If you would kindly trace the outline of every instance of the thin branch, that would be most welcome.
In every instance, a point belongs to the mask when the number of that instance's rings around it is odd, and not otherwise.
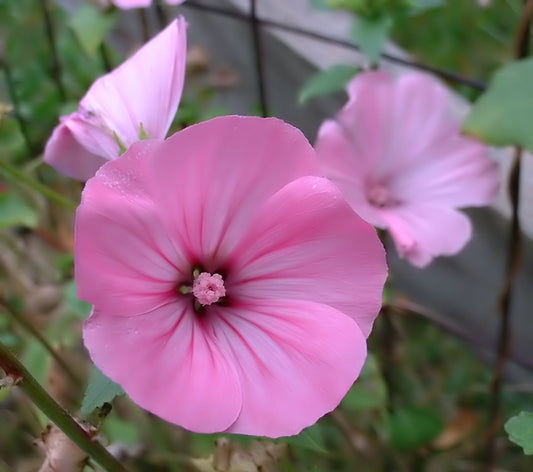
[[[485,449],[484,454],[487,470],[492,470],[496,462],[495,440],[502,421],[502,413],[501,396],[504,373],[511,354],[512,343],[511,320],[511,308],[515,281],[521,265],[523,248],[523,242],[519,219],[520,197],[520,177],[521,171],[522,149],[517,147],[514,154],[513,162],[509,178],[508,187],[512,209],[508,250],[507,255],[508,259],[505,279],[500,293],[499,304],[501,317],[497,352],[498,356],[491,383],[489,411],[489,420],[485,442]],[[530,38],[530,31],[533,18],[533,0],[527,0],[523,9],[515,40],[515,55],[518,60],[528,55]]]
[[[381,310],[379,317],[381,321],[382,332],[380,334],[380,343],[382,375],[387,388],[388,396],[387,408],[390,412],[394,411],[395,402],[397,394],[396,384],[394,380],[395,360],[395,352],[397,341],[397,335],[395,327],[393,323],[391,311],[389,305],[384,305]]]
[[[163,29],[168,25],[169,21],[169,19],[164,7],[160,2],[156,1],[155,4],[155,10],[159,25],[159,29]]]
[[[4,54],[0,59],[0,64],[4,71],[7,89],[13,108],[14,116],[17,121],[27,149],[30,154],[35,154],[36,150],[30,138],[29,129],[26,120],[22,114],[20,105],[16,91],[16,87],[13,78],[10,65]]]
[[[105,42],[102,42],[99,47],[99,52],[102,63],[103,66],[106,72],[108,73],[112,71],[113,67],[109,52]]]
[[[382,58],[390,62],[425,71],[430,72],[444,79],[479,90],[483,90],[487,87],[483,82],[467,77],[461,75],[454,72],[434,67],[386,53],[383,53]],[[292,33],[345,47],[349,49],[360,51],[358,47],[350,41],[333,38],[313,31],[272,20],[257,18],[257,23],[264,27],[268,27]],[[183,4],[184,7],[195,9],[230,17],[239,21],[250,22],[251,19],[249,15],[236,11],[215,6],[198,3],[193,0],[190,0]]]
[[[6,300],[0,299],[0,306],[11,316],[13,320],[19,324],[35,338],[40,342],[45,349],[63,370],[67,375],[76,385],[81,386],[83,385],[83,381],[68,364],[58,353],[50,343],[32,323],[28,321],[24,315],[20,313],[15,313],[9,306]]]
[[[56,192],[50,188],[33,179],[9,164],[0,158],[0,173],[3,173],[7,177],[17,182],[20,182],[38,191],[50,200],[63,206],[73,211],[77,209],[77,204],[69,199]]]
[[[4,344],[0,342],[0,367],[8,377],[12,378],[16,386],[20,388],[30,399],[58,428],[93,460],[108,472],[127,472],[126,468],[116,459],[66,412],[43,388],[33,377]]]
[[[60,97],[64,101],[66,98],[66,92],[62,80],[61,64],[59,58],[54,30],[52,20],[52,16],[49,7],[48,0],[40,0],[40,3],[45,25],[46,34],[52,56],[52,66],[51,70],[54,81]]]
[[[258,86],[259,100],[261,116],[265,117],[268,115],[267,108],[266,91],[263,62],[263,55],[261,49],[261,39],[260,22],[257,16],[257,0],[250,0],[250,17],[253,40],[254,56],[257,80]]]
[[[148,18],[145,8],[140,8],[138,11],[138,16],[141,24],[141,28],[143,41],[145,43],[149,41],[150,40],[150,36]]]

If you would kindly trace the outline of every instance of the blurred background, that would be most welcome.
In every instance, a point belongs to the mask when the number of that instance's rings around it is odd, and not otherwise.
[[[82,185],[60,175],[42,161],[43,148],[59,117],[72,112],[94,79],[112,69],[180,13],[188,20],[188,63],[185,94],[170,132],[220,114],[265,114],[277,116],[301,128],[312,143],[320,122],[336,113],[346,99],[343,80],[330,74],[327,87],[317,77],[336,66],[355,68],[368,66],[368,56],[354,40],[354,15],[323,0],[187,0],[180,8],[157,3],[146,9],[119,11],[103,1],[71,0],[0,0],[0,160],[8,164],[0,173],[0,341],[12,349],[41,384],[69,412],[94,424],[104,444],[131,470],[146,471],[517,471],[533,471],[533,462],[504,434],[503,421],[523,410],[533,410],[531,301],[533,227],[530,156],[524,158],[520,212],[525,234],[518,277],[513,284],[508,340],[511,346],[502,372],[503,386],[495,388],[495,366],[503,359],[497,354],[502,335],[499,302],[507,272],[510,210],[505,182],[511,166],[510,149],[492,151],[502,170],[502,191],[494,208],[468,210],[476,231],[467,248],[456,257],[438,259],[424,271],[399,260],[390,246],[391,282],[386,294],[385,310],[369,340],[371,353],[362,375],[339,408],[296,437],[273,441],[230,435],[197,435],[166,423],[138,408],[122,394],[113,399],[108,384],[93,371],[81,341],[81,325],[91,307],[77,298],[73,274],[73,212],[35,186],[35,182],[70,200],[78,201]],[[454,93],[454,113],[461,118],[483,91],[495,70],[514,59],[514,39],[524,3],[520,0],[424,0],[399,9],[384,3],[382,14],[392,19],[385,35],[381,66],[396,73],[415,68],[435,73]],[[0,388],[0,472],[41,470],[50,442],[46,419],[17,388]],[[100,470],[93,464],[75,464],[57,470]],[[84,395],[90,377],[93,390]]]

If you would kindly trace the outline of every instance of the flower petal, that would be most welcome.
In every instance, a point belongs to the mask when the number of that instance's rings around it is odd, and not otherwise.
[[[369,203],[366,195],[367,179],[369,172],[358,147],[350,137],[350,131],[338,121],[328,120],[320,126],[315,147],[323,174],[337,185],[350,205],[363,219],[376,226],[383,227],[385,224],[379,211]]]
[[[69,177],[80,180],[86,180],[93,176],[99,167],[105,163],[107,159],[93,153],[79,142],[72,131],[69,127],[69,121],[72,117],[67,117],[60,125],[56,127],[46,145],[43,160],[53,167],[59,172]]]
[[[186,51],[186,21],[180,16],[126,61],[110,73],[96,80],[80,103],[82,108],[102,119],[109,129],[115,132],[126,148],[140,140],[142,128],[149,138],[164,138],[172,122],[181,97],[184,82]]]
[[[85,180],[95,174],[91,170],[95,170],[106,160],[114,159],[120,155],[121,147],[127,148],[145,136],[152,138],[164,138],[171,124],[180,100],[184,82],[186,51],[186,22],[181,16],[145,45],[135,54],[116,69],[95,81],[81,101],[78,111],[61,119],[62,122],[55,131],[45,149],[45,161],[67,175],[80,180]]]
[[[213,267],[203,267],[208,273],[220,268],[260,207],[271,195],[293,179],[318,172],[315,153],[306,139],[299,130],[275,118],[224,116],[191,126],[175,134],[159,146],[157,159],[145,159],[145,180],[163,213],[172,217],[167,219],[171,234],[180,234],[188,247],[195,249],[195,255],[199,261],[211,260]]]
[[[499,173],[497,164],[488,158],[488,148],[472,139],[461,136],[457,125],[457,130],[435,144],[423,154],[424,163],[416,162],[406,167],[391,182],[391,192],[398,196],[402,201],[417,203],[423,195],[425,203],[457,207],[489,205],[497,195],[499,183]]]
[[[219,347],[219,343],[203,320],[197,317],[188,301],[168,304],[143,315],[131,317],[115,317],[96,310],[84,324],[84,341],[94,362],[102,372],[121,386],[134,402],[164,419],[196,432],[211,433],[226,429],[233,424],[240,412],[242,404],[242,395],[238,375],[231,358]]]
[[[430,148],[438,140],[441,134],[449,134],[449,130],[443,130],[443,122],[451,122],[447,115],[448,94],[440,83],[426,74],[414,72],[402,76],[396,79],[385,71],[371,71],[357,75],[348,88],[350,99],[338,116],[339,125],[344,128],[356,154],[353,158],[362,160],[374,179],[386,178],[396,173],[398,169],[418,158],[421,152]]]
[[[151,0],[111,0],[114,5],[119,8],[124,9],[129,9],[146,7],[150,6],[151,2]]]
[[[270,198],[255,216],[230,262],[231,273],[238,275],[227,280],[227,292],[238,300],[265,300],[282,299],[307,300],[329,305],[352,317],[367,337],[381,306],[383,286],[387,275],[384,249],[373,228],[352,211],[336,187],[327,180],[319,177],[303,177],[287,185]]]
[[[296,434],[336,407],[359,374],[366,356],[366,339],[352,319],[331,307],[311,302],[287,300],[270,300],[228,307],[217,307],[213,319],[213,328],[219,343],[227,353],[231,354],[238,368],[243,396],[242,410],[235,423],[229,428],[228,432],[276,437]]]
[[[441,255],[454,255],[462,249],[471,237],[472,229],[469,219],[462,213],[456,210],[444,207],[420,204],[395,209],[395,211],[384,212],[384,217],[387,222],[387,227],[393,238],[400,257],[404,257],[417,267],[426,267],[434,257]]]
[[[97,306],[100,310],[113,315],[131,315],[145,312],[167,301],[176,295],[179,282],[186,281],[192,267],[181,251],[179,243],[171,239],[156,204],[143,187],[143,171],[134,151],[133,159],[123,158],[111,161],[100,169],[96,176],[88,181],[82,196],[82,201],[76,213],[75,232],[75,270],[80,298]],[[150,142],[138,143],[145,150],[150,147]]]

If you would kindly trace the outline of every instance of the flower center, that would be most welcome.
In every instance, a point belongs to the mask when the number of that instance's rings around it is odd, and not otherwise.
[[[217,302],[226,295],[226,292],[223,279],[221,275],[217,273],[213,274],[207,272],[203,272],[196,276],[193,282],[192,292],[199,304],[203,306],[210,305]]]
[[[370,185],[367,189],[366,196],[367,200],[372,206],[380,208],[391,207],[398,203],[391,195],[387,187],[380,183],[375,183]]]

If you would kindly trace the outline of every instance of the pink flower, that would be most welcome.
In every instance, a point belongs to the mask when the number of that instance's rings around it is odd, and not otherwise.
[[[320,128],[316,146],[324,175],[337,184],[354,210],[373,225],[389,230],[399,254],[416,266],[425,267],[437,255],[451,255],[460,251],[471,236],[471,226],[467,217],[456,208],[487,205],[495,196],[498,184],[497,166],[487,157],[487,148],[478,142],[460,135],[459,125],[448,116],[449,97],[444,87],[427,75],[419,73],[407,73],[396,80],[384,72],[374,71],[360,74],[349,84],[349,100],[334,121],[326,121]]]
[[[114,5],[119,8],[124,9],[128,9],[148,7],[152,2],[152,0],[111,0]],[[166,3],[170,5],[178,5],[184,3],[185,0],[165,0]]]
[[[85,181],[92,176],[100,166],[108,160],[116,158],[125,148],[145,137],[156,138],[164,138],[172,122],[180,100],[184,82],[186,51],[186,24],[184,18],[178,18],[115,70],[97,80],[82,99],[77,111],[66,117],[62,117],[47,144],[44,153],[44,160],[60,172],[70,177]]]
[[[76,277],[80,296],[95,306],[84,327],[84,341],[96,365],[109,377],[120,384],[135,403],[167,420],[199,433],[222,431],[275,437],[297,433],[336,406],[358,376],[366,355],[366,340],[379,309],[386,270],[384,251],[374,229],[353,212],[332,183],[316,176],[317,166],[314,150],[298,130],[276,119],[228,116],[193,125],[162,142],[153,140],[136,143],[119,159],[106,163],[86,185],[76,219],[75,257]]]

